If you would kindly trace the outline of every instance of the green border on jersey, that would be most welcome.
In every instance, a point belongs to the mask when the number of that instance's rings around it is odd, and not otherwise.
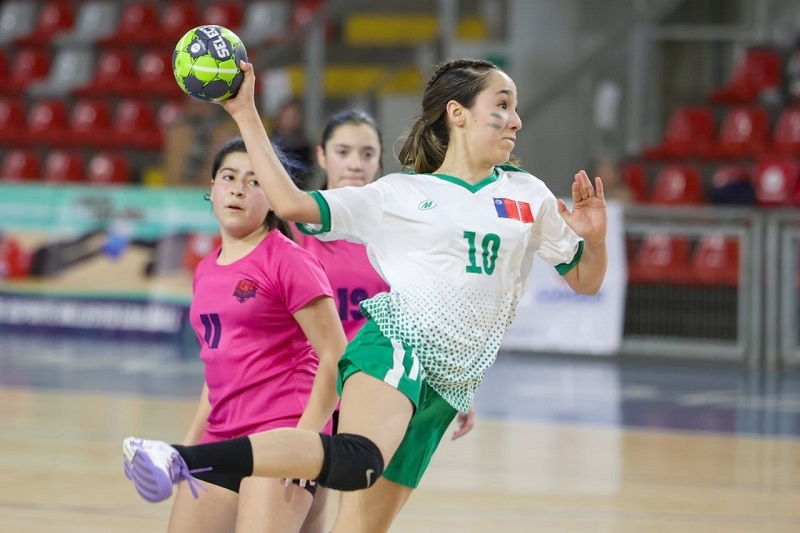
[[[462,187],[473,193],[476,192],[499,179],[499,174],[498,169],[496,166],[491,174],[476,184],[470,184],[461,179],[445,174],[430,174],[430,175]]]
[[[527,171],[519,167],[506,163],[506,164],[499,165],[496,167],[502,170],[513,172],[519,172],[527,174],[531,174]]]
[[[578,248],[575,255],[573,259],[570,263],[564,263],[560,264],[555,267],[558,273],[562,276],[566,274],[576,266],[580,259],[583,251],[584,246],[584,242],[582,239],[578,244]]]
[[[320,212],[321,224],[318,229],[314,227],[315,225],[300,223],[295,224],[299,231],[307,235],[316,235],[329,232],[331,228],[331,218],[329,205],[322,195],[317,191],[310,191],[309,193],[318,205]]]

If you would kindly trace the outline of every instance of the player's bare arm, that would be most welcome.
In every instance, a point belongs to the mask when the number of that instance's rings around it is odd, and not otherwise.
[[[235,97],[226,100],[220,103],[237,123],[259,182],[276,214],[282,219],[298,222],[315,224],[321,222],[319,207],[314,199],[307,193],[298,188],[285,170],[272,147],[261,119],[256,107],[254,94],[255,76],[252,63],[241,62],[241,68],[244,73],[244,81]]]

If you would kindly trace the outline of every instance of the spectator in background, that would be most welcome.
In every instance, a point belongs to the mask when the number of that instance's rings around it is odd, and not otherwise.
[[[621,203],[630,203],[635,200],[633,192],[628,185],[623,179],[620,165],[616,158],[609,156],[600,156],[595,162],[593,166],[593,175],[602,179],[604,186],[605,197],[607,201],[615,201]]]
[[[309,180],[313,177],[314,170],[313,149],[312,143],[308,140],[304,133],[304,115],[302,106],[299,100],[293,98],[284,102],[277,111],[272,121],[272,130],[270,137],[274,143],[281,147],[288,156],[304,165],[306,170],[297,175],[301,188],[307,189]]]
[[[221,108],[187,96],[188,102],[183,112],[168,128],[164,145],[163,162],[166,184],[171,185],[185,185],[207,187],[207,177],[210,172],[213,157],[221,143],[239,134],[235,124]]]

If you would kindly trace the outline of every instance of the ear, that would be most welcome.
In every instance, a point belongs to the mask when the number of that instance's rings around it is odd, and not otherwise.
[[[320,168],[326,171],[326,165],[327,165],[325,152],[323,147],[319,144],[316,148],[316,152],[317,162]]]
[[[457,127],[463,127],[466,123],[467,118],[465,109],[461,104],[454,100],[450,100],[446,105],[446,112],[451,123]]]

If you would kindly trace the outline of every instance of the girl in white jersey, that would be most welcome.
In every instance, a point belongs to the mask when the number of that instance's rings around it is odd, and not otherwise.
[[[526,286],[534,255],[551,264],[577,293],[594,294],[600,289],[606,270],[606,212],[601,179],[593,184],[583,170],[574,176],[572,212],[541,181],[522,170],[508,165],[520,125],[516,85],[502,70],[484,60],[462,59],[445,63],[434,72],[423,93],[422,111],[398,156],[415,174],[391,174],[367,186],[305,193],[295,187],[273,152],[254,104],[252,65],[244,64],[245,80],[237,97],[223,104],[239,126],[261,183],[275,211],[284,218],[305,224],[304,230],[366,243],[369,255],[392,289],[362,303],[361,308],[369,320],[349,345],[338,365],[341,394],[339,433],[332,438],[298,430],[274,430],[215,444],[186,447],[133,438],[124,440],[124,455],[140,495],[152,501],[169,497],[172,483],[191,476],[191,470],[203,468],[268,477],[313,479],[323,486],[350,492],[343,494],[333,531],[385,532],[418,483],[438,443],[458,411],[467,412],[484,373],[492,363]]]
[[[382,141],[381,134],[375,119],[365,111],[357,109],[345,109],[328,117],[316,153],[318,164],[325,174],[323,189],[337,189],[345,187],[361,187],[373,182],[381,169]],[[370,263],[365,245],[344,240],[322,240],[301,234],[296,236],[300,245],[317,257],[324,265],[333,290],[342,323],[348,340],[353,338],[366,321],[366,317],[360,312],[359,302],[389,290],[389,286]],[[301,533],[325,533],[323,508],[327,495],[327,490],[321,487],[317,492]],[[467,413],[458,413],[458,427],[451,438],[457,439],[469,432],[474,425],[474,413],[472,409]],[[338,411],[333,414],[336,421]]]

